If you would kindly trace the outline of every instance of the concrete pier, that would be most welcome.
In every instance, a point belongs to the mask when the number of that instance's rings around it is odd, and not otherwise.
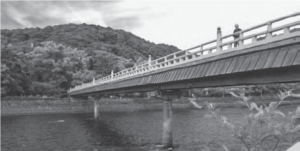
[[[181,94],[180,90],[164,90],[162,91],[157,91],[158,97],[159,99],[160,97],[162,101],[163,99],[163,133],[162,144],[164,149],[172,148],[173,147],[173,143],[172,126],[172,103],[173,99],[179,98]]]
[[[172,99],[166,99],[168,100],[164,100],[163,105],[163,141],[162,139],[163,147],[165,148],[169,148],[173,147],[173,143],[172,130]]]
[[[99,113],[98,109],[99,101],[98,100],[94,100],[94,118],[97,119],[99,118]]]

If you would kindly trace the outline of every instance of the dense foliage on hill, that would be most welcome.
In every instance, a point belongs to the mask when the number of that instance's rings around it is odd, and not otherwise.
[[[116,30],[95,25],[79,24],[69,24],[63,25],[48,26],[44,28],[31,28],[7,30],[8,29],[1,30],[1,95],[58,95],[65,94],[67,89],[83,82],[88,82],[95,78],[99,78],[110,74],[111,70],[118,71],[133,66],[148,59],[149,54],[154,59],[155,59],[180,50],[176,47],[163,44],[155,44],[138,37],[128,32],[121,30]]]
[[[162,44],[155,44],[145,40],[130,33],[123,30],[114,30],[109,27],[105,28],[98,25],[76,24],[68,24],[66,25],[62,25],[48,26],[44,28],[31,28],[8,30],[1,30],[1,36],[5,37],[3,43],[21,43],[19,42],[28,43],[34,43],[34,45],[39,45],[40,42],[49,41],[53,41],[57,43],[76,48],[81,50],[85,50],[91,54],[94,50],[101,50],[123,57],[127,59],[131,59],[135,61],[140,57],[147,58],[149,54],[156,58],[161,57],[165,55],[180,50],[173,46]]]

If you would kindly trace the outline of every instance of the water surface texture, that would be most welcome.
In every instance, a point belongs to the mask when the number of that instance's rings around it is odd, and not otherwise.
[[[1,130],[1,151],[62,151],[115,151],[148,151],[156,145],[161,143],[162,139],[162,111],[137,111],[139,112],[113,113],[100,113],[100,120],[94,120],[92,114],[73,114],[39,115],[6,116],[2,117]],[[206,111],[192,110],[175,110],[173,113],[173,138],[176,151],[202,150],[203,145],[213,140],[219,143],[224,144],[234,149],[240,143],[230,136],[230,133],[221,126],[215,119],[208,116]],[[241,109],[234,109],[228,108],[220,111],[231,120],[241,120],[246,113]]]

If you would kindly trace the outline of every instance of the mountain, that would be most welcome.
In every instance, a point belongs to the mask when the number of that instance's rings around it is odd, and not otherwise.
[[[108,75],[113,70],[116,72],[147,60],[149,55],[154,59],[161,57],[180,50],[177,47],[164,44],[155,44],[123,30],[115,30],[109,27],[104,28],[98,25],[76,24],[66,24],[62,25],[48,26],[44,28],[35,28],[15,29],[9,30],[5,29],[1,30],[1,95],[52,95],[65,94],[67,89],[76,85],[90,81],[94,78],[96,79]]]
[[[155,44],[144,39],[136,36],[129,32],[122,30],[115,30],[109,27],[104,28],[98,25],[76,24],[65,24],[63,25],[48,26],[44,28],[30,28],[20,29],[6,30],[8,29],[1,30],[1,36],[5,37],[5,43],[18,43],[23,42],[28,43],[32,43],[36,46],[41,42],[48,41],[52,41],[79,49],[88,51],[101,50],[120,56],[127,59],[131,59],[135,61],[140,57],[146,59],[150,54],[154,58],[158,58],[176,51],[180,50],[174,46],[163,44]]]

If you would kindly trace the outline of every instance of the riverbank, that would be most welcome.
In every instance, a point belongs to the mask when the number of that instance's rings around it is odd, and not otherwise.
[[[2,116],[9,115],[32,114],[45,114],[66,113],[83,113],[88,111],[86,105],[84,105],[80,102],[76,102],[72,104],[70,102],[68,99],[45,98],[2,98],[1,105],[1,114]]]
[[[14,115],[41,114],[50,114],[73,113],[94,113],[94,102],[90,100],[84,100],[76,99],[72,101],[66,98],[62,99],[52,98],[27,98],[11,97],[9,98],[2,98],[1,105],[1,116]],[[162,110],[162,101],[154,98],[149,99],[139,98],[127,98],[125,99],[101,99],[99,102],[99,112],[131,112],[143,110]],[[204,105],[208,103],[215,103],[217,107],[225,108],[226,107],[246,107],[240,103],[239,103],[238,99],[231,97],[200,97],[193,100],[200,105]],[[173,101],[173,109],[194,109],[194,107],[188,100],[188,98],[181,98]],[[269,103],[273,101],[279,101],[277,97],[254,97],[250,100],[260,105]],[[300,105],[300,100],[293,98],[289,98],[284,101],[282,105]]]
[[[73,113],[94,113],[94,102],[90,100],[84,100],[76,99],[72,101],[68,99],[58,99],[52,98],[54,99],[49,98],[45,99],[41,98],[37,99],[27,98],[20,99],[16,98],[12,99],[4,98],[1,102],[1,116],[14,115],[39,114],[50,114]],[[144,110],[162,110],[162,101],[155,99],[145,99],[139,98],[137,99],[104,99],[100,100],[98,108],[99,112],[130,112]],[[192,108],[192,106],[187,102],[178,101],[174,101],[173,106],[174,109],[181,109]]]

